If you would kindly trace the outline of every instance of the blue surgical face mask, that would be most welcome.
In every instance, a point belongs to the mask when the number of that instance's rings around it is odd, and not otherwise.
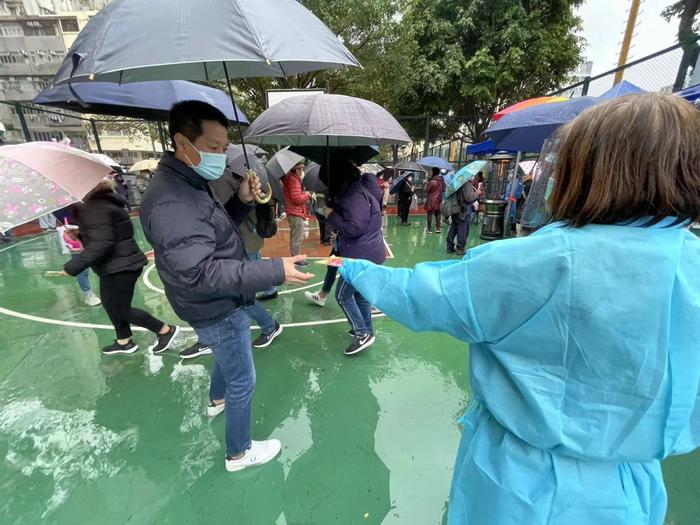
[[[185,152],[185,156],[192,165],[191,166],[194,171],[204,179],[209,181],[219,179],[223,174],[225,170],[227,157],[226,154],[220,154],[204,152],[197,150],[201,158],[199,165],[194,165]],[[196,149],[189,139],[187,140],[193,148]]]

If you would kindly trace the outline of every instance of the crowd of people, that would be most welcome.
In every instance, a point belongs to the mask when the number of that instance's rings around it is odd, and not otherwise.
[[[559,131],[561,143],[549,205],[553,222],[530,236],[475,247],[463,259],[419,264],[414,268],[387,268],[382,228],[383,189],[374,177],[364,176],[352,159],[334,155],[319,173],[327,189],[320,197],[302,188],[303,163],[295,164],[282,179],[290,228],[290,257],[263,259],[260,254],[264,242],[254,209],[262,185],[249,171],[239,172],[237,190],[225,199],[217,198],[217,182],[227,170],[228,121],[218,109],[201,102],[184,102],[172,107],[169,128],[174,150],[165,154],[142,201],[140,219],[169,301],[177,315],[193,327],[199,340],[183,357],[214,354],[207,413],[211,417],[226,414],[226,469],[231,472],[270,462],[282,447],[278,439],[254,440],[251,431],[251,398],[257,381],[251,348],[269,346],[283,330],[260,303],[276,296],[279,284],[305,284],[310,278],[301,248],[308,203],[325,222],[321,242],[331,241],[330,254],[344,258],[339,269],[329,265],[321,292],[305,294],[309,300],[323,307],[337,279],[335,297],[348,321],[352,341],[344,353],[353,356],[373,344],[372,304],[414,331],[443,331],[471,345],[470,362],[473,401],[462,421],[464,428],[450,499],[450,523],[488,523],[493,509],[482,506],[480,500],[499,501],[499,523],[662,523],[667,504],[659,460],[698,448],[700,358],[694,350],[700,334],[700,242],[687,228],[700,218],[700,119],[695,108],[672,96],[646,94],[624,97],[594,106]],[[157,355],[171,347],[179,329],[131,305],[136,281],[147,261],[137,245],[124,200],[106,180],[88,195],[67,235],[83,244],[65,265],[65,272],[78,277],[90,267],[99,275],[102,304],[116,330],[116,339],[103,353],[134,353],[130,324],[144,327],[156,335],[150,350]],[[470,221],[483,192],[483,179],[476,177],[450,194],[440,170],[434,169],[426,185],[427,232],[441,232],[441,217],[450,219],[446,251],[465,254]],[[414,189],[410,176],[397,183],[400,220],[406,223]],[[517,201],[528,197],[527,177],[509,195]],[[251,342],[250,319],[259,324],[262,334]]]

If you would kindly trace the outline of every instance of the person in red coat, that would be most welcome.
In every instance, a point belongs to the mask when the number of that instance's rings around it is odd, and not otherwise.
[[[434,214],[436,221],[436,233],[441,233],[441,208],[443,197],[446,187],[444,179],[440,174],[439,168],[432,168],[432,175],[426,186],[426,200],[425,209],[427,213],[427,234],[432,233],[432,219]]]
[[[310,199],[310,193],[302,189],[302,183],[303,163],[298,163],[281,179],[283,184],[285,201],[285,209],[290,229],[290,249],[292,256],[299,255],[301,251],[304,233],[304,222],[306,218],[306,206]],[[304,267],[310,264],[305,261],[294,263],[299,267]]]

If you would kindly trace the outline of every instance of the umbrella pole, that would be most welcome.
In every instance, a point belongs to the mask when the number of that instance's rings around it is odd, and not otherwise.
[[[241,126],[231,82],[227,67],[226,62],[222,62],[226,80],[228,89],[232,104],[238,133],[243,151],[246,168],[250,168],[250,164],[247,153]]]
[[[510,211],[513,205],[512,199],[515,192],[515,183],[517,179],[517,170],[519,169],[519,165],[522,151],[517,152],[515,167],[513,174],[510,181],[510,191],[507,197],[507,205],[504,220],[504,239],[507,235],[509,230],[509,223]]]

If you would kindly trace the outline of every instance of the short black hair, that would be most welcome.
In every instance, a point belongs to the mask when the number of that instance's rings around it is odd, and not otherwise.
[[[171,109],[169,117],[169,133],[174,149],[176,148],[174,139],[175,133],[181,133],[194,143],[196,139],[202,135],[202,122],[207,120],[218,122],[226,128],[229,126],[229,122],[225,115],[217,108],[205,102],[194,100],[189,100],[176,103]]]
[[[440,168],[434,167],[432,169],[432,174],[433,176],[438,175],[440,175]]]

